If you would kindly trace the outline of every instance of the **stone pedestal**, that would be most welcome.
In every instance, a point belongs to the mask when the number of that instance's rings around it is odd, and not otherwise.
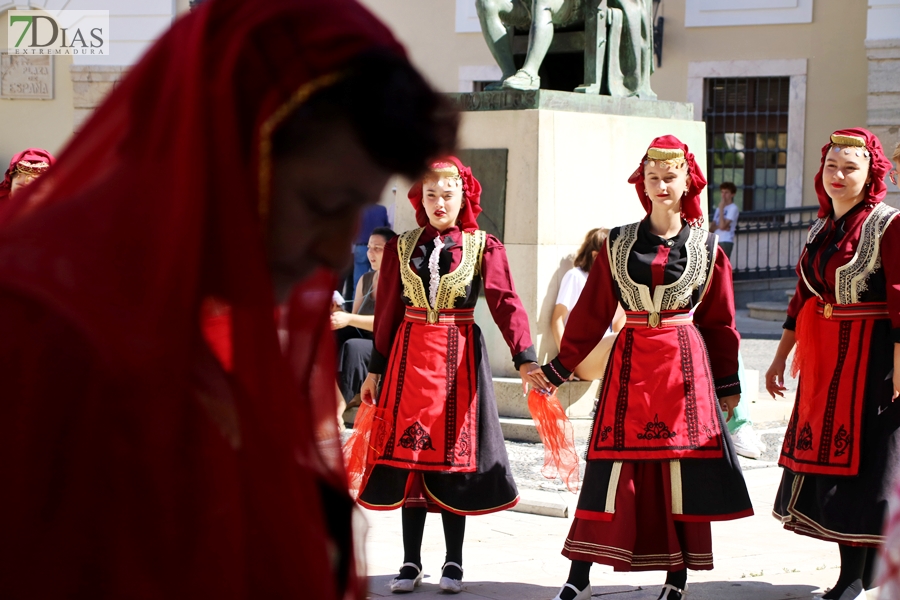
[[[119,66],[93,65],[71,65],[70,71],[73,84],[74,102],[74,131],[78,131],[91,114],[102,102],[127,71],[127,67]]]
[[[640,220],[645,215],[633,186],[627,183],[653,137],[672,133],[688,144],[705,173],[706,169],[705,123],[695,121],[692,104],[609,97],[543,90],[528,92],[501,91],[451,95],[462,112],[460,146],[463,150],[496,149],[507,150],[503,237],[515,285],[530,319],[531,332],[542,364],[559,353],[548,326],[562,277],[572,266],[571,260],[590,228],[611,227]],[[479,302],[475,317],[485,334],[501,416],[530,422],[517,373],[510,358],[509,350],[484,301]],[[579,419],[577,437],[586,436],[598,385],[583,382],[565,385],[559,396],[570,417]],[[398,181],[386,191],[386,204],[395,203],[395,229],[402,231],[416,226],[412,209],[406,198],[409,183]],[[474,173],[483,182],[488,180],[475,166]],[[527,440],[520,432],[510,437]],[[513,426],[504,422],[504,430]]]

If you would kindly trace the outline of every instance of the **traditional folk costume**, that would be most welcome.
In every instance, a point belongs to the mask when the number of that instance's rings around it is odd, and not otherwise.
[[[514,289],[504,247],[498,239],[476,228],[481,185],[455,157],[448,158],[463,180],[463,202],[458,225],[440,233],[431,226],[422,203],[422,186],[418,183],[408,192],[421,228],[405,232],[386,244],[378,288],[375,318],[375,344],[369,371],[384,376],[378,402],[384,425],[373,433],[376,447],[383,448],[361,490],[358,501],[367,508],[378,510],[429,506],[460,515],[484,514],[511,508],[518,500],[517,488],[511,474],[494,396],[491,371],[483,334],[474,321],[474,309],[483,285],[485,300],[510,349],[516,367],[536,360],[526,313]]]
[[[810,228],[806,246],[796,267],[800,279],[784,327],[796,331],[795,365],[801,373],[794,408],[786,433],[779,463],[785,468],[774,506],[774,515],[790,531],[847,546],[876,547],[885,541],[882,533],[892,476],[900,462],[900,404],[892,401],[892,377],[894,346],[900,339],[900,225],[896,224],[898,211],[882,203],[887,190],[883,179],[891,167],[876,136],[861,128],[837,131],[822,151],[822,165],[814,181],[820,203],[819,218]],[[863,200],[837,220],[822,182],[824,165],[829,152],[852,152],[870,156],[870,181]]]
[[[626,311],[627,323],[615,342],[606,370],[586,457],[586,472],[574,520],[562,553],[574,561],[612,565],[616,571],[651,570],[713,569],[710,521],[735,519],[752,515],[751,502],[716,398],[739,394],[738,363],[739,334],[735,331],[731,267],[715,236],[695,225],[702,217],[698,196],[707,182],[686,146],[672,136],[656,138],[631,179],[649,216],[652,206],[644,187],[644,166],[652,160],[687,160],[691,183],[682,202],[683,229],[674,237],[666,240],[649,232],[649,219],[612,229],[604,251],[597,256],[580,299],[570,315],[558,357],[542,368],[553,385],[561,385],[606,332],[619,302]]]
[[[0,184],[0,202],[6,199],[9,195],[12,185],[12,180],[15,175],[20,174],[32,177],[38,177],[42,175],[54,164],[55,160],[51,153],[45,150],[38,148],[29,148],[13,156],[5,173],[3,181]]]
[[[305,281],[283,323],[288,340],[286,353],[279,343],[271,278],[263,238],[272,182],[271,137],[278,124],[314,93],[337,80],[352,60],[367,51],[404,53],[387,29],[354,0],[218,0],[201,4],[163,35],[101,105],[46,176],[7,202],[0,234],[0,461],[4,493],[0,494],[0,594],[3,598],[144,599],[218,598],[223,600],[309,598],[333,600],[365,597],[365,583],[355,573],[351,511],[335,422],[333,337],[328,322],[334,279],[327,272]],[[204,341],[205,305],[229,306],[226,344]],[[211,354],[218,347],[228,347],[229,356]],[[154,94],[163,78],[167,93]]]

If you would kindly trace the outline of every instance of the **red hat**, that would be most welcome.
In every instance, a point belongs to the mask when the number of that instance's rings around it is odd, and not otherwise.
[[[690,186],[681,201],[681,214],[688,223],[695,225],[702,221],[703,217],[700,200],[700,195],[707,183],[706,179],[700,168],[696,163],[694,155],[689,151],[688,146],[672,135],[666,135],[653,139],[639,166],[629,178],[627,182],[635,184],[635,189],[643,207],[649,216],[652,209],[652,201],[647,197],[644,182],[644,166],[650,160],[669,160],[683,157],[687,163],[690,180]]]
[[[852,128],[835,131],[831,136],[829,142],[822,149],[822,156],[820,168],[815,177],[815,189],[819,200],[820,208],[817,217],[824,218],[831,214],[833,209],[831,199],[825,191],[822,179],[824,166],[828,152],[833,146],[856,147],[862,152],[868,152],[870,160],[870,168],[871,180],[864,190],[864,202],[874,205],[882,201],[887,193],[887,187],[884,181],[884,177],[892,168],[892,164],[885,154],[878,137],[868,130],[861,128]]]
[[[39,148],[30,148],[17,154],[12,158],[6,171],[4,179],[0,185],[0,200],[8,196],[11,188],[12,179],[16,172],[20,171],[36,175],[43,174],[55,161],[54,157],[47,151]]]
[[[456,156],[448,156],[432,163],[431,171],[441,170],[452,165],[458,170],[463,186],[463,201],[458,220],[462,230],[473,230],[478,229],[477,218],[482,211],[480,205],[481,185],[472,173],[471,168],[464,166]],[[408,197],[416,212],[416,221],[420,227],[427,226],[429,220],[422,201],[423,197],[422,182],[420,181],[413,184],[408,193]]]

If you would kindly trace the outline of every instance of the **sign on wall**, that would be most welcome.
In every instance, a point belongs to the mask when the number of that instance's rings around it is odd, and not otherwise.
[[[54,88],[53,57],[46,55],[41,56],[25,55],[14,56],[7,53],[0,53],[0,98],[7,99],[34,99],[45,100],[54,98]]]

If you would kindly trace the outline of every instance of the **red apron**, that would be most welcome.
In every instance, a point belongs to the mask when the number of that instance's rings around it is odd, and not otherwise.
[[[718,458],[723,456],[723,440],[717,399],[704,341],[692,322],[692,315],[683,311],[665,311],[661,313],[628,312],[625,329],[619,334],[608,364],[587,460],[669,460],[685,458]]]
[[[475,472],[477,465],[478,412],[473,309],[448,309],[439,311],[408,307],[404,320],[394,341],[378,405],[384,408],[384,420],[376,435],[376,447],[385,447],[377,463],[410,470],[450,472]]]
[[[793,413],[785,437],[779,464],[798,474],[856,476],[859,469],[863,406],[868,368],[868,358],[874,321],[888,318],[887,303],[863,303],[839,305],[826,304],[819,300],[809,300],[800,315],[797,326],[798,350],[805,355]],[[806,318],[813,321],[803,323]]]

